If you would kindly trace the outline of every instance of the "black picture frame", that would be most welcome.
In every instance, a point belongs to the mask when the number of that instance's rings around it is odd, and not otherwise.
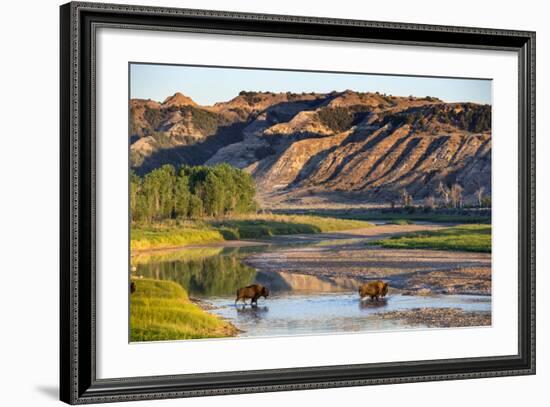
[[[60,202],[60,397],[63,402],[75,404],[184,397],[396,383],[535,374],[535,32],[350,20],[120,5],[73,2],[60,6],[60,152],[61,156],[60,175],[61,189]],[[331,40],[514,51],[519,56],[519,166],[518,170],[519,188],[519,262],[518,266],[519,348],[518,354],[508,356],[348,365],[218,373],[102,379],[96,378],[95,310],[96,299],[95,276],[95,72],[94,37],[96,28],[106,26],[122,27],[134,30],[164,30],[256,36]]]

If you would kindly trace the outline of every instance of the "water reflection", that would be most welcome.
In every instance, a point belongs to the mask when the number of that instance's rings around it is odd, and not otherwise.
[[[180,252],[179,257],[175,258],[173,253],[171,258],[165,259],[161,256],[151,257],[148,262],[143,259],[137,261],[135,274],[142,277],[174,281],[183,286],[191,296],[208,297],[212,296],[216,297],[234,295],[238,288],[251,284],[255,279],[256,271],[242,263],[234,251],[226,253],[221,252],[213,255],[208,253],[199,253],[191,249]]]
[[[426,296],[407,296],[392,293],[389,297],[373,300],[360,301],[357,290],[359,284],[356,280],[341,277],[325,278],[283,270],[256,271],[245,264],[249,250],[238,249],[205,248],[199,249],[189,249],[162,254],[132,256],[133,275],[173,281],[183,286],[191,296],[200,297],[210,306],[209,311],[230,321],[242,331],[238,336],[263,336],[308,334],[338,332],[351,332],[406,328],[403,321],[375,318],[376,313],[393,311],[410,310],[416,308],[459,308],[465,311],[478,312],[487,312],[491,310],[491,297],[456,295]],[[261,299],[257,306],[234,304],[236,289],[258,282],[271,290],[267,300]]]
[[[458,308],[470,312],[486,312],[491,310],[491,297],[460,295],[426,296],[406,296],[395,294],[378,301],[360,301],[357,292],[296,293],[288,292],[271,297],[256,308],[239,306],[235,307],[230,298],[212,298],[208,300],[213,306],[212,312],[232,322],[242,331],[239,336],[247,337],[345,332],[374,331],[425,327],[417,324],[410,327],[404,320],[376,318],[376,314],[392,311],[403,311],[421,308]]]
[[[367,310],[367,309],[382,308],[387,306],[388,304],[388,299],[386,298],[380,298],[377,300],[372,300],[368,299],[359,301],[359,308]]]
[[[268,306],[246,306],[237,305],[235,308],[237,312],[237,316],[238,324],[247,324],[247,325],[259,323],[262,318],[266,317],[269,310]]]
[[[310,292],[336,292],[355,291],[358,286],[358,281],[347,278],[320,278],[315,276],[284,271],[257,271],[247,265],[242,261],[251,250],[233,249],[221,249],[188,249],[176,252],[171,252],[146,256],[142,255],[132,258],[132,268],[134,275],[142,277],[174,281],[183,286],[191,296],[204,297],[223,297],[234,296],[237,289],[255,283],[267,286],[272,294]]]
[[[303,292],[313,292],[317,293],[324,292],[344,292],[355,291],[360,284],[357,280],[350,278],[328,278],[326,277],[322,278],[311,275],[285,271],[271,271],[263,272],[259,271],[256,276],[257,282],[268,287],[273,293],[285,293],[292,292],[296,293]]]

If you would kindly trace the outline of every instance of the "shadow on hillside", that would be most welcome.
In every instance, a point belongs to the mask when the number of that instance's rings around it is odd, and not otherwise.
[[[291,184],[291,187],[295,187],[302,181],[308,178],[311,173],[315,171],[317,165],[325,158],[339,148],[348,144],[362,141],[369,137],[371,133],[365,135],[364,132],[355,131],[339,144],[328,149],[320,152],[310,157]],[[357,156],[363,153],[381,142],[391,134],[391,131],[382,131],[382,132],[366,142],[364,146],[358,150],[347,156],[345,160],[338,164],[326,181],[329,181],[335,178],[347,164]]]
[[[177,166],[184,164],[191,165],[202,165],[220,149],[230,144],[236,143],[243,140],[243,129],[249,124],[244,121],[225,126],[220,126],[215,134],[206,138],[201,142],[195,144],[178,146],[170,148],[160,149],[144,159],[143,163],[138,167],[134,169],[138,175],[143,175],[165,164],[170,164]]]
[[[270,126],[278,123],[289,122],[298,112],[312,110],[318,107],[325,100],[303,101],[297,100],[295,101],[283,102],[270,106],[265,110],[261,112],[249,115],[245,120],[225,126],[220,126],[215,134],[205,138],[205,140],[196,144],[177,146],[169,148],[160,149],[144,159],[142,164],[138,167],[134,169],[138,175],[143,175],[165,164],[170,164],[178,166],[183,164],[192,165],[202,165],[216,153],[220,149],[226,146],[243,141],[244,137],[243,130],[248,126],[253,123],[257,116],[265,114]],[[258,151],[259,159],[265,158],[267,155],[275,153],[275,151]],[[273,138],[272,142],[277,140]]]

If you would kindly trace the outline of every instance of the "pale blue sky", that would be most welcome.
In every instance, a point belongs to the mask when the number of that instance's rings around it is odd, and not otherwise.
[[[256,69],[204,67],[173,65],[156,65],[131,63],[130,97],[161,101],[178,91],[185,94],[201,105],[211,105],[217,102],[227,101],[238,95],[239,91],[304,92],[317,92],[324,93],[349,89],[364,92],[377,92],[400,96],[435,96],[447,102],[471,102],[491,104],[491,80],[483,79],[466,79],[360,74],[268,70]]]

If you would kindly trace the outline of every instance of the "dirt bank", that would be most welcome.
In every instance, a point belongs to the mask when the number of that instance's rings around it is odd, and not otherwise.
[[[491,326],[491,312],[467,312],[457,308],[415,308],[415,309],[400,311],[392,311],[374,314],[373,317],[384,320],[401,320],[408,325],[415,325],[431,327],[439,327],[443,328],[452,327],[470,327]]]
[[[367,241],[380,239],[400,233],[441,228],[441,225],[381,225],[366,229],[358,229],[344,232],[307,235],[278,236],[270,240],[278,245],[290,245],[276,250],[251,255],[244,260],[246,264],[260,271],[275,271],[310,275],[329,280],[340,278],[352,278],[360,282],[376,279],[383,279],[389,282],[392,289],[411,294],[468,294],[491,295],[491,253],[481,253],[416,249],[389,249],[365,245]]]

